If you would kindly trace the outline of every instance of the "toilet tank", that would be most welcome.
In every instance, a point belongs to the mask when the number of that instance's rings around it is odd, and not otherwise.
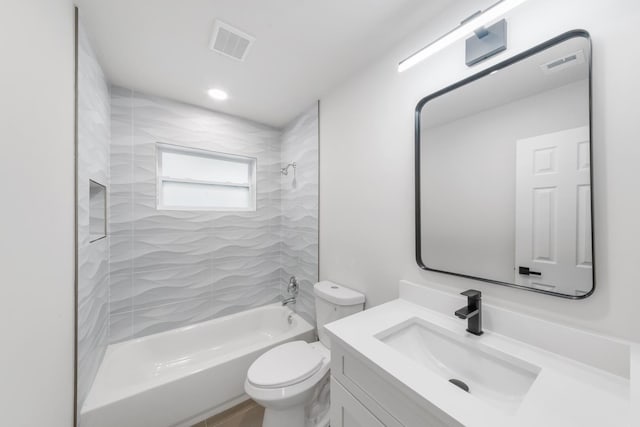
[[[322,281],[315,284],[314,288],[316,315],[316,321],[318,332],[319,340],[325,347],[330,348],[329,338],[323,325],[356,313],[362,311],[364,307],[365,297],[362,293],[356,291],[329,281]]]

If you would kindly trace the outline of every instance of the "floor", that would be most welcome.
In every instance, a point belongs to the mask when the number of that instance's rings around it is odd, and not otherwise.
[[[264,413],[264,408],[260,406],[252,400],[248,400],[240,404],[212,417],[193,426],[194,427],[261,427]]]

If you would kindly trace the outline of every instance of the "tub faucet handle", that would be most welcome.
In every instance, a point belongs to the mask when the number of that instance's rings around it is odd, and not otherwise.
[[[287,291],[289,295],[297,296],[299,289],[298,283],[296,278],[295,276],[291,276],[287,287]]]

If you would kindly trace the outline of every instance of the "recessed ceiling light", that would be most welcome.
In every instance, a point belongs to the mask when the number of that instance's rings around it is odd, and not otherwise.
[[[225,100],[228,98],[228,94],[224,91],[220,89],[211,89],[206,93],[212,98],[216,100]]]

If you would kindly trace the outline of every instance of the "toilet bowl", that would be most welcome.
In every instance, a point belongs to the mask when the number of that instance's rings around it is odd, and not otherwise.
[[[252,399],[265,408],[263,427],[325,427],[329,425],[329,389],[330,343],[324,327],[325,324],[362,310],[364,306],[364,295],[355,291],[328,281],[315,283],[314,290],[319,341],[311,343],[296,341],[283,344],[268,351],[259,357],[249,368],[245,382],[245,391]]]
[[[328,425],[328,388],[330,357],[330,351],[319,342],[309,343],[302,341],[293,341],[277,347],[263,354],[249,369],[245,383],[245,390],[250,397],[266,409],[262,427],[324,427]],[[322,388],[326,388],[324,400],[320,395]],[[314,395],[320,398],[314,400]]]

